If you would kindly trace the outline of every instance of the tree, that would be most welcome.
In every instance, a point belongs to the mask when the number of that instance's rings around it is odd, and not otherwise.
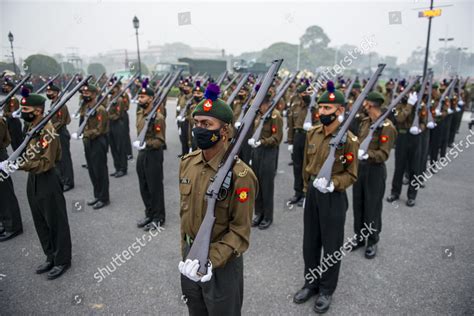
[[[72,63],[68,62],[62,62],[60,65],[62,69],[62,71],[66,74],[74,74],[78,72],[78,71]]]
[[[87,69],[87,73],[92,75],[96,77],[97,79],[102,73],[106,73],[106,68],[100,63],[92,63],[90,64],[89,64]]]
[[[287,43],[283,42],[278,42],[280,43],[275,43],[271,45],[267,48],[263,50],[260,56],[257,60],[258,62],[262,62],[266,63],[272,60],[277,59],[283,58],[284,60],[283,66],[288,69],[293,71],[296,69],[297,49],[297,45]]]
[[[14,72],[14,70],[13,63],[10,63],[0,62],[0,73],[1,73],[6,70],[8,70]]]
[[[312,51],[316,51],[318,50],[327,48],[330,41],[329,37],[327,36],[322,28],[316,25],[308,27],[302,37],[300,38],[303,49],[308,49]]]
[[[53,58],[49,56],[40,54],[31,55],[25,59],[24,63],[27,67],[26,72],[38,75],[47,76],[51,76],[56,74],[61,73],[61,68],[57,61]]]

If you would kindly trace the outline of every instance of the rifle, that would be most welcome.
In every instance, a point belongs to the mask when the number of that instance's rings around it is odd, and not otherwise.
[[[191,105],[192,105],[193,101],[193,97],[192,96],[180,110],[179,114],[177,117],[178,122],[184,122],[185,120],[185,115]],[[204,86],[209,80],[209,76],[208,78],[204,80],[201,84],[201,87],[205,87]],[[217,85],[219,85],[218,82]]]
[[[103,94],[103,93],[107,87],[109,80],[113,78],[115,73],[112,73],[110,77],[109,76],[108,80],[106,80],[102,87],[99,88],[99,95]]]
[[[53,108],[44,116],[40,122],[29,131],[26,134],[24,139],[17,149],[11,154],[7,160],[13,162],[17,160],[26,148],[31,139],[36,135],[41,132],[41,131],[48,122],[66,103],[82,86],[85,83],[92,77],[89,75],[80,82]]]
[[[228,90],[231,86],[237,79],[240,76],[236,75],[235,75],[224,88],[223,90],[224,92]]]
[[[219,77],[216,82],[216,86],[217,85],[220,87],[225,79],[227,75],[228,71],[227,70],[223,72]]]
[[[357,76],[355,79],[351,81],[346,91],[345,92],[346,107],[347,107],[348,101],[348,99],[352,90],[354,84],[357,80]]]
[[[316,101],[317,95],[319,91],[319,86],[321,85],[317,85],[314,89],[313,93],[310,98],[311,99],[308,108],[305,118],[303,126],[303,129],[307,131],[312,127],[313,123],[312,117],[313,113],[313,112],[316,108]],[[317,82],[320,76],[316,76],[315,80],[312,82]]]
[[[428,75],[425,75],[422,82],[420,89],[420,95],[418,98],[415,110],[415,113],[414,118],[412,124],[410,128],[410,133],[413,135],[417,135],[422,132],[419,126],[419,114],[423,97],[426,87],[428,80]]]
[[[232,104],[238,93],[245,84],[247,81],[250,75],[249,73],[245,73],[241,78],[237,86],[229,97],[226,102],[228,105],[232,107]]]
[[[299,72],[298,70],[297,73],[292,77],[290,76],[285,79],[285,85],[279,89],[275,96],[271,101],[271,103],[269,108],[262,117],[254,133],[250,139],[254,139],[252,140],[257,141],[260,139],[261,134],[265,122],[270,116],[271,118],[271,114],[285,93],[288,88],[294,80],[298,74]]]
[[[204,276],[207,272],[207,264],[209,256],[209,251],[212,232],[215,220],[215,209],[218,197],[226,190],[228,190],[232,177],[232,169],[236,161],[243,142],[252,124],[258,110],[266,94],[272,83],[283,60],[281,59],[273,61],[263,80],[260,88],[241,124],[230,144],[221,163],[206,192],[207,202],[207,207],[205,216],[188,254],[186,259],[198,260],[200,265],[197,273]]]
[[[106,74],[105,72],[103,73],[95,80],[94,84],[97,85],[102,79]]]
[[[371,77],[369,81],[366,85],[364,89],[353,104],[349,115],[340,128],[336,136],[331,140],[329,144],[330,150],[327,158],[326,159],[317,176],[317,180],[322,178],[326,179],[329,184],[330,181],[333,167],[336,157],[336,149],[346,135],[347,132],[351,123],[363,102],[367,96],[372,86],[374,86],[378,79],[386,64],[379,64],[377,69]]]
[[[382,124],[385,119],[391,112],[400,102],[403,98],[419,80],[422,76],[417,76],[413,81],[409,83],[407,87],[393,100],[391,102],[384,113],[383,112],[375,122],[371,124],[368,135],[360,145],[359,150],[360,156],[364,155],[368,152],[368,148],[371,141],[374,133],[377,128]]]
[[[114,83],[105,94],[104,94],[99,97],[98,95],[98,100],[94,106],[90,109],[87,112],[82,123],[80,125],[77,131],[73,134],[75,139],[79,139],[83,133],[84,130],[89,119],[96,111],[99,106],[100,106],[107,96],[109,91],[112,91],[118,84],[121,80],[123,77],[122,75],[118,80],[114,82]]]
[[[453,87],[455,82],[455,80],[453,79],[443,93],[440,98],[437,106],[435,110],[436,117],[437,116],[441,116],[441,112],[443,104],[444,101],[445,103],[445,100],[448,94]]]
[[[69,88],[73,82],[76,77],[76,75],[73,75],[70,80],[69,80],[64,88],[60,91],[56,100],[56,101],[51,104],[50,111],[58,104],[63,96]]]
[[[450,107],[448,109],[448,115],[453,113],[452,107],[452,103],[454,98],[454,90],[458,82],[459,78],[457,76],[453,81],[455,82],[449,93],[450,105]]]
[[[182,69],[179,69],[169,81],[166,87],[162,87],[160,93],[154,96],[153,102],[153,106],[151,110],[145,119],[145,123],[143,128],[138,136],[139,145],[142,146],[145,142],[145,137],[148,130],[151,122],[155,119],[158,109],[161,105],[167,96],[172,87],[175,83],[179,77],[182,72]]]
[[[1,101],[0,102],[0,108],[4,108],[3,107],[8,100],[13,96],[14,96],[16,92],[20,89],[25,82],[30,79],[31,75],[32,74],[28,74],[7,94],[6,98]]]
[[[240,125],[243,118],[246,113],[252,99],[257,93],[257,88],[262,80],[263,80],[263,76],[259,76],[257,80],[252,89],[252,91],[248,98],[243,106],[242,105],[241,111],[237,120],[235,123],[235,127],[238,128],[239,128]]]
[[[119,97],[121,97],[124,92],[133,84],[135,79],[139,76],[139,73],[136,73],[129,81],[125,87],[121,90],[120,90],[118,94],[111,99],[106,108],[107,113],[110,110],[111,106],[115,104],[117,101]],[[113,90],[108,90],[111,91]],[[138,93],[137,94],[138,96]]]
[[[41,94],[47,87],[48,86],[55,80],[59,77],[60,74],[56,74],[53,78],[49,79],[46,83],[35,92],[37,94]]]
[[[431,112],[432,104],[432,89],[433,73],[432,69],[429,69],[428,76],[429,76],[428,83],[428,91],[427,106],[428,120],[427,124],[427,128],[432,129],[437,126],[434,120],[432,110]]]

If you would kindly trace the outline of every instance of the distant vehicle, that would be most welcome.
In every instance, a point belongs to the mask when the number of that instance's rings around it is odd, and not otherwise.
[[[212,76],[215,79],[227,69],[227,64],[226,60],[210,59],[206,59],[184,58],[180,58],[177,60],[181,63],[185,63],[189,65],[189,69],[190,73],[194,75],[199,72],[201,74],[207,73],[207,74]]]
[[[158,75],[158,78],[160,78],[165,75],[165,74],[170,72],[174,72],[181,69],[183,70],[182,75],[182,76],[186,76],[190,75],[190,68],[188,63],[182,62],[179,62],[175,63],[158,63],[155,67],[154,73]]]
[[[124,84],[127,84],[131,77],[135,74],[128,70],[119,70],[114,73],[114,77],[120,78],[121,76],[123,77],[121,81],[123,85]]]

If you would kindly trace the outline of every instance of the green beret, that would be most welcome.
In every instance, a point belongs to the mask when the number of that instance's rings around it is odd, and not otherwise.
[[[61,90],[60,88],[53,83],[52,83],[47,86],[47,90],[55,91],[56,92],[60,92]]]
[[[374,91],[372,91],[367,95],[366,100],[379,103],[380,105],[384,103],[385,99],[384,99],[383,95],[378,92]]]
[[[360,80],[356,80],[353,85],[352,88],[356,89],[360,89],[361,87],[361,85],[359,81]]]
[[[21,86],[25,88],[26,88],[31,92],[33,92],[34,88],[32,84],[30,83],[25,83]]]
[[[29,106],[40,107],[44,107],[45,105],[46,98],[38,94],[28,94],[30,95],[23,96],[23,97],[20,102],[21,106]]]
[[[298,93],[302,93],[306,91],[308,87],[306,84],[302,84],[297,87],[297,91]]]
[[[344,94],[340,91],[335,89],[334,84],[332,81],[328,81],[327,86],[327,90],[319,97],[318,102],[320,104],[341,104],[341,105],[345,104],[345,99]]]
[[[93,84],[89,84],[89,83],[85,85],[84,85],[81,90],[84,91],[89,91],[95,93],[93,92],[97,93],[98,92],[98,88]]]
[[[192,117],[198,115],[209,116],[214,117],[226,123],[231,123],[233,118],[233,112],[229,105],[219,98],[218,98],[213,101],[210,99],[204,99],[197,105],[192,113]]]
[[[432,84],[432,88],[434,89],[438,89],[439,88],[439,84],[436,82]]]
[[[144,94],[149,96],[154,97],[154,90],[147,86],[146,88],[144,87],[140,88],[140,89],[138,93],[139,94]]]
[[[14,86],[15,88],[15,85],[13,81],[7,78],[4,82],[3,85],[5,86],[9,86],[13,88]]]

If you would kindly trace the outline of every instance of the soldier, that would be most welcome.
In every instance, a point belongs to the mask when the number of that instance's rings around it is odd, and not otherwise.
[[[181,232],[181,246],[183,259],[179,264],[179,269],[181,273],[181,288],[186,301],[190,315],[240,315],[243,299],[243,253],[248,249],[252,212],[258,188],[257,180],[251,168],[240,160],[236,162],[232,170],[232,180],[227,194],[217,201],[215,214],[216,218],[211,238],[208,273],[200,277],[196,272],[199,267],[199,261],[187,259],[183,262],[187,255],[200,226],[206,210],[206,188],[217,171],[226,151],[232,118],[232,109],[222,100],[208,95],[210,99],[206,98],[198,104],[193,112],[194,123],[193,134],[199,149],[181,158],[179,173]]]
[[[5,104],[3,108],[3,115],[6,119],[9,133],[11,138],[11,145],[13,150],[16,150],[21,143],[23,139],[22,126],[20,119],[12,116],[13,113],[19,109],[19,103],[15,96],[12,96]],[[2,93],[8,94],[15,86],[14,82],[7,78],[4,82],[2,86]]]
[[[432,97],[433,101],[435,101],[431,108],[433,118],[436,125],[430,132],[430,142],[429,149],[430,165],[433,167],[438,160],[440,156],[441,143],[442,133],[444,129],[443,126],[445,123],[444,119],[447,115],[447,103],[443,102],[440,110],[437,110],[437,106],[440,98],[440,94],[438,90],[439,86],[435,81],[432,86]],[[431,168],[431,172],[436,173],[436,168]]]
[[[70,150],[70,135],[67,126],[71,121],[67,105],[63,105],[56,115],[51,118],[51,122],[57,132],[60,136],[61,152],[61,159],[58,161],[57,166],[63,188],[63,192],[66,192],[74,188],[74,176],[73,167]],[[61,89],[52,83],[47,87],[46,94],[47,98],[51,101],[51,105],[53,105],[57,102],[59,93]]]
[[[182,122],[178,122],[178,128],[179,136],[181,144],[182,151],[181,155],[185,155],[190,152],[191,139],[189,139],[190,135],[189,127],[190,123]],[[185,107],[188,102],[192,102],[191,99],[193,96],[191,92],[193,87],[191,82],[187,79],[185,79],[182,84],[182,93],[180,97],[178,97],[177,111],[179,115],[179,113],[183,107]],[[190,112],[189,112],[184,116],[188,116]]]
[[[248,91],[246,87],[245,88],[245,84],[239,91],[236,98],[231,105],[230,105],[233,111],[233,122],[235,123],[238,119],[240,115],[242,108],[242,107],[245,103],[248,97]]]
[[[141,147],[138,140],[134,142],[134,146],[139,150],[136,167],[139,183],[141,196],[145,206],[145,218],[139,221],[136,226],[143,228],[147,231],[163,226],[165,222],[165,208],[163,178],[163,147],[165,143],[165,133],[166,125],[165,118],[158,110],[154,122],[149,124],[149,129],[146,134],[144,143]],[[144,82],[142,88],[138,93],[138,105],[136,126],[137,128],[137,136],[141,132],[145,125],[145,120],[153,108],[154,91]]]
[[[414,120],[417,99],[418,99],[416,92],[412,92],[408,98],[402,99],[401,103],[396,106],[395,116],[397,124],[398,135],[395,145],[395,168],[392,183],[391,194],[386,200],[391,203],[399,199],[401,193],[403,177],[405,170],[408,170],[409,184],[407,195],[408,199],[406,205],[410,207],[414,207],[417,194],[417,189],[415,185],[415,176],[419,173],[420,167],[421,143],[421,139],[420,135],[414,135],[410,133],[410,129]],[[421,116],[419,121],[423,123]]]
[[[27,195],[35,227],[44,252],[46,256],[46,262],[37,267],[36,273],[41,274],[49,271],[47,278],[51,280],[60,277],[71,265],[71,241],[66,206],[60,179],[55,171],[55,164],[60,160],[61,150],[59,138],[51,122],[48,122],[38,136],[31,139],[24,154],[14,162],[4,161],[0,163],[0,168],[8,173],[18,169],[28,171],[27,190]],[[38,124],[43,118],[45,103],[45,98],[37,94],[32,94],[22,91],[23,97],[21,101],[22,109],[21,117],[29,123],[30,129]]]
[[[292,155],[293,164],[294,184],[293,188],[295,193],[293,197],[289,201],[290,204],[296,204],[302,207],[304,198],[302,173],[303,175],[303,166],[304,148],[306,136],[306,131],[303,126],[311,99],[310,94],[306,91],[309,86],[309,82],[302,84],[297,88],[297,98],[293,101],[288,118],[288,124],[289,128],[288,133],[288,149]]]
[[[0,241],[5,241],[14,237],[22,233],[23,232],[22,225],[21,215],[17,197],[16,197],[12,180],[8,175],[2,171],[0,171]],[[8,158],[7,149],[11,141],[7,125],[7,121],[5,117],[0,115],[0,161],[4,161]]]
[[[377,230],[368,236],[367,241],[367,247],[365,251],[365,258],[370,259],[375,257],[377,249],[377,245],[382,226],[382,218],[383,198],[385,191],[385,184],[387,176],[385,161],[389,158],[390,152],[396,139],[397,133],[396,129],[390,120],[387,117],[382,124],[377,128],[373,134],[367,153],[359,153],[358,157],[359,159],[358,178],[353,187],[353,198],[354,230],[358,243],[353,249],[365,246],[365,239],[360,235],[364,227],[372,226]],[[368,136],[370,127],[382,114],[382,106],[384,102],[384,96],[377,92],[370,92],[367,97],[364,103],[364,111],[367,115],[361,122],[359,136],[360,143]]]
[[[357,168],[358,162],[355,155],[358,151],[358,138],[348,131],[344,142],[338,145],[330,180],[316,178],[329,153],[329,143],[336,134],[344,115],[344,96],[340,91],[336,91],[333,84],[330,80],[327,85],[327,91],[322,94],[318,101],[321,125],[314,126],[308,132],[305,143],[303,167],[304,185],[306,196],[304,208],[304,226],[303,249],[305,285],[294,296],[294,302],[298,304],[304,303],[311,297],[318,294],[313,310],[318,313],[325,313],[329,308],[332,296],[337,286],[341,257],[315,279],[313,276],[318,269],[322,270],[321,264],[326,266],[326,257],[334,255],[343,248],[344,229],[346,213],[348,206],[346,189],[357,180]]]
[[[278,110],[274,109],[271,114],[263,124],[263,128],[259,140],[249,139],[249,144],[253,149],[251,155],[251,165],[254,172],[256,174],[259,185],[259,191],[255,203],[255,216],[252,222],[252,227],[257,227],[262,230],[267,229],[273,223],[274,199],[274,183],[277,167],[277,162],[279,146],[282,140],[283,132],[283,120]],[[263,116],[268,110],[270,106],[272,95],[268,92],[260,107],[254,122],[254,130],[258,127]]]
[[[83,139],[86,161],[89,174],[93,187],[94,198],[86,203],[94,209],[100,209],[110,203],[109,194],[109,183],[107,161],[107,153],[108,113],[102,103],[91,115],[87,122],[83,134]],[[95,85],[90,84],[83,87],[82,92],[85,107],[85,111],[89,111],[96,105],[98,90]]]
[[[115,103],[110,105],[108,112],[109,125],[108,138],[113,159],[115,170],[116,171],[109,175],[118,178],[125,176],[128,168],[127,163],[127,152],[126,145],[127,147],[126,138],[130,136],[127,133],[127,128],[123,118],[127,105],[122,95],[120,96]],[[109,92],[110,96],[111,100],[121,92],[121,84],[120,82]],[[113,85],[115,81],[109,81],[109,86]]]
[[[127,159],[128,160],[132,160],[133,158],[132,143],[131,145],[130,131],[129,116],[128,111],[130,107],[130,99],[129,95],[127,91],[123,91],[122,97],[122,101],[124,106],[124,110],[122,114],[123,121],[125,126],[125,148]]]

